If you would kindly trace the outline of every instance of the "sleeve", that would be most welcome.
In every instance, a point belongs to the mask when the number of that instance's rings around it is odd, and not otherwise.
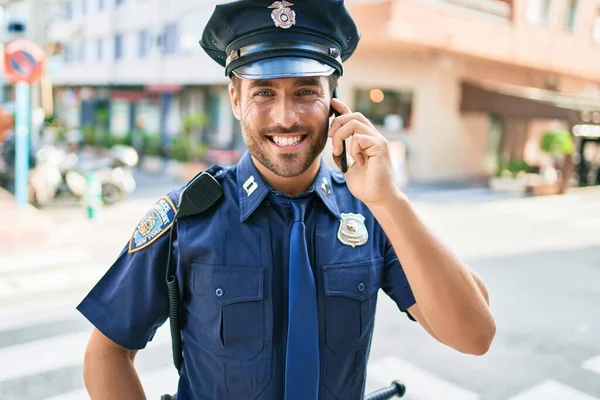
[[[416,301],[412,292],[410,285],[399,260],[390,242],[386,239],[384,263],[384,275],[382,288],[387,295],[396,302],[397,306],[402,312],[406,313],[410,320],[415,321],[411,314],[406,310],[417,302]]]
[[[144,348],[153,337],[155,332],[168,318],[168,292],[165,279],[166,266],[169,249],[169,238],[176,212],[175,208],[176,198],[174,192],[168,195],[161,197],[142,219],[135,229],[129,242],[122,251],[116,261],[82,301],[77,308],[92,324],[106,336],[121,346],[132,350]],[[172,263],[177,255],[172,254]]]

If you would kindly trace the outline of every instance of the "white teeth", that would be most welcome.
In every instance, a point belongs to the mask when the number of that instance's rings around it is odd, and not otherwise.
[[[295,136],[291,137],[287,136],[273,136],[272,138],[275,143],[279,146],[292,146],[298,144],[301,140],[301,136]]]

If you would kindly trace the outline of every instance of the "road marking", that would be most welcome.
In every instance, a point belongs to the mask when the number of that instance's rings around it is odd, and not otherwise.
[[[146,395],[147,399],[158,399],[164,394],[173,394],[177,391],[178,377],[175,368],[172,366],[152,370],[139,374],[140,379]],[[80,389],[48,398],[43,400],[80,400],[89,398],[88,392],[84,389]]]
[[[61,266],[66,264],[79,263],[90,261],[92,257],[89,251],[83,248],[75,247],[68,250],[51,250],[33,254],[23,254],[4,257],[0,257],[0,273],[11,273],[36,270],[57,266]]]
[[[14,296],[29,295],[53,291],[60,289],[67,289],[74,286],[79,286],[95,282],[107,271],[107,264],[95,264],[93,265],[84,265],[64,267],[43,271],[32,271],[25,273],[14,275],[8,275],[0,278],[0,298],[9,298]]]
[[[41,304],[35,304],[35,309],[30,309],[23,307],[8,311],[0,310],[0,332],[4,331],[27,328],[35,329],[35,327],[41,325],[53,322],[64,321],[70,321],[76,319],[83,318],[79,312],[74,308],[79,304],[74,302],[70,307],[58,307],[51,303],[46,302]],[[48,306],[43,308],[39,306]]]
[[[0,348],[0,382],[50,371],[65,367],[78,365],[82,363],[85,349],[91,332],[87,331],[58,336],[17,345]],[[154,346],[170,342],[170,331],[166,329],[159,329],[151,343]]]
[[[431,373],[404,361],[396,357],[387,357],[370,362],[367,368],[367,378],[370,387],[376,384],[381,387],[386,387],[390,385],[392,381],[397,379],[403,382],[407,388],[407,394],[411,399],[420,400],[437,400],[441,399],[456,400],[479,400],[479,395],[456,384],[445,380],[432,374]]]
[[[597,356],[587,361],[586,361],[582,364],[582,368],[591,371],[595,373],[600,374],[600,355]]]
[[[553,380],[546,380],[536,386],[526,390],[508,399],[509,400],[586,400],[600,400],[596,397],[594,397],[570,387],[562,384]]]

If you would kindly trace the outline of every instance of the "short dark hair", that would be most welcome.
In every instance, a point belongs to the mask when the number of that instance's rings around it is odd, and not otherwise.
[[[332,94],[334,89],[337,87],[339,78],[339,73],[336,71],[328,77],[329,79],[329,86]],[[241,80],[237,75],[233,74],[231,74],[231,81],[236,89],[237,90],[239,91]]]

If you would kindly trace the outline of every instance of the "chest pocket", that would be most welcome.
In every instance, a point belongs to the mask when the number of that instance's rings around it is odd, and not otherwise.
[[[264,267],[249,267],[217,266],[192,263],[193,277],[193,284],[192,291],[194,295],[190,302],[191,312],[198,325],[198,345],[214,353],[229,357],[249,360],[254,358],[263,350],[265,339],[265,307],[263,299]]]
[[[335,355],[353,352],[363,349],[368,346],[374,322],[377,298],[376,294],[382,283],[383,258],[377,258],[373,260],[323,266],[323,278],[325,295],[326,333],[327,345]]]

